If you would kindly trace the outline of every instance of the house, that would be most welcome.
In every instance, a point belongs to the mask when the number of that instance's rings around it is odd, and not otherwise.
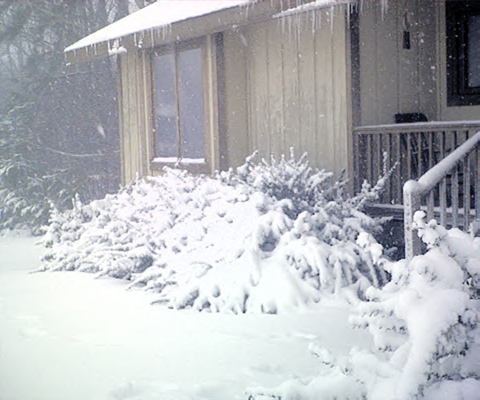
[[[388,154],[387,167],[398,165],[382,199],[385,204],[402,204],[402,185],[409,179],[416,179],[477,132],[480,126],[480,3],[473,0],[224,0],[161,0],[71,45],[65,50],[67,61],[74,63],[114,54],[118,56],[120,128],[122,153],[122,177],[124,184],[139,175],[157,174],[164,166],[177,164],[192,171],[211,173],[215,170],[239,165],[256,149],[265,157],[287,153],[294,146],[297,155],[307,151],[311,165],[338,173],[345,169],[357,190],[365,178],[373,182],[379,177],[384,153]],[[470,209],[479,208],[472,196],[478,192],[478,174],[463,173],[478,168],[478,156],[471,156],[454,172],[445,172],[446,191],[443,208],[451,208],[457,200]],[[440,198],[437,192],[429,208],[440,206]],[[459,180],[460,186],[453,184],[452,173]],[[465,216],[463,226],[469,225]]]

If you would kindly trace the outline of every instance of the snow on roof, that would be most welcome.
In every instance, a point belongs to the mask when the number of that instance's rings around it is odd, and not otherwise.
[[[214,13],[225,9],[242,6],[258,0],[160,0],[128,16],[105,27],[73,44],[65,49],[65,52],[74,51],[85,47],[94,45],[116,39],[143,31],[163,27],[167,27],[176,22],[182,21],[197,17]]]
[[[343,4],[355,3],[358,0],[317,0],[310,3],[299,5],[284,11],[275,15],[274,18],[281,18],[290,16],[305,12],[312,11],[329,6]]]

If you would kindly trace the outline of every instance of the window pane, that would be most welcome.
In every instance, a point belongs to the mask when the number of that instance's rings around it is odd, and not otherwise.
[[[480,87],[480,15],[474,15],[469,17],[468,22],[468,86],[473,88],[474,87]]]
[[[155,157],[178,157],[176,125],[176,110],[175,87],[175,58],[174,54],[166,54],[168,55],[156,56],[154,60],[155,100],[155,126],[156,130],[155,145]]]
[[[184,158],[204,158],[204,117],[203,94],[202,61],[202,52],[200,48],[190,49],[179,53],[179,66],[178,66],[180,81],[180,116],[182,140],[182,150]]]

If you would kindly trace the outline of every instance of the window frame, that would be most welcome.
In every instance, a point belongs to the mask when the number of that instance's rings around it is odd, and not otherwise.
[[[468,17],[475,15],[480,15],[480,2],[473,0],[450,0],[446,2],[446,19],[447,63],[447,106],[471,106],[480,105],[480,86],[473,87],[469,87],[468,82]]]
[[[158,48],[154,48],[150,55],[151,85],[152,90],[151,95],[151,106],[152,130],[150,151],[151,155],[150,160],[150,166],[152,171],[160,171],[166,166],[179,168],[187,170],[193,173],[207,173],[211,172],[212,159],[211,148],[210,144],[212,140],[212,128],[209,122],[213,111],[209,104],[209,90],[216,90],[211,86],[212,78],[209,76],[211,72],[209,67],[208,40],[207,36],[186,41],[172,43]],[[178,60],[178,56],[181,51],[191,50],[192,49],[201,49],[201,61],[203,96],[203,143],[204,147],[203,151],[204,155],[203,162],[193,160],[202,160],[201,158],[195,159],[184,159],[177,156],[175,161],[170,161],[164,160],[156,155],[157,137],[155,94],[155,70],[154,61],[155,57],[171,54],[174,54],[175,60],[175,75],[178,79],[179,72]],[[177,80],[175,84],[175,105],[177,118],[180,112],[179,91],[179,85]],[[177,151],[181,153],[181,139],[177,138]]]

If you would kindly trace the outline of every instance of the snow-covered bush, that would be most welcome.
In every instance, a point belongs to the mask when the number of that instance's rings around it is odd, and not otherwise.
[[[292,204],[287,212],[294,219],[301,213],[306,211],[312,214],[325,208],[330,212],[338,214],[340,219],[350,216],[352,209],[361,211],[367,202],[376,202],[387,180],[393,171],[387,169],[387,157],[385,153],[383,173],[374,188],[368,182],[364,182],[361,192],[351,198],[346,193],[346,186],[349,182],[343,178],[343,173],[339,180],[334,179],[333,173],[324,171],[313,171],[308,162],[306,152],[297,161],[292,148],[288,160],[283,154],[279,161],[272,155],[269,163],[264,158],[258,163],[254,163],[257,153],[247,158],[246,163],[234,171],[230,170],[220,174],[220,179],[231,186],[240,182],[260,191],[277,200],[288,199]],[[376,221],[357,215],[369,229],[380,230]]]
[[[314,344],[310,350],[321,360],[320,374],[309,380],[287,382],[275,391],[261,390],[252,391],[252,399],[262,399],[257,394],[265,393],[284,400],[334,399],[339,398],[357,399],[408,400],[414,399],[447,400],[476,399],[480,390],[480,330],[478,326],[478,313],[474,298],[479,287],[480,259],[480,240],[456,229],[446,230],[433,221],[425,224],[423,212],[418,212],[415,218],[420,237],[427,244],[428,252],[408,262],[404,260],[386,265],[392,280],[382,288],[370,287],[366,293],[368,301],[360,303],[357,316],[352,317],[352,321],[356,326],[366,328],[372,335],[375,348],[371,350],[365,349],[352,349],[348,356],[336,358],[326,349]]]
[[[324,296],[334,294],[357,300],[371,284],[378,288],[385,283],[382,250],[372,234],[380,229],[378,222],[364,214],[360,209],[365,199],[372,197],[380,188],[366,186],[359,196],[348,198],[343,192],[344,182],[336,182],[330,173],[311,170],[304,158],[299,161],[292,158],[255,165],[249,159],[247,165],[213,178],[194,176],[182,171],[166,169],[163,176],[138,181],[116,194],[83,206],[77,201],[73,212],[54,214],[45,241],[44,270],[80,270],[129,280],[132,285],[159,292],[158,302],[177,308],[193,307],[198,310],[273,313],[307,307]]]

